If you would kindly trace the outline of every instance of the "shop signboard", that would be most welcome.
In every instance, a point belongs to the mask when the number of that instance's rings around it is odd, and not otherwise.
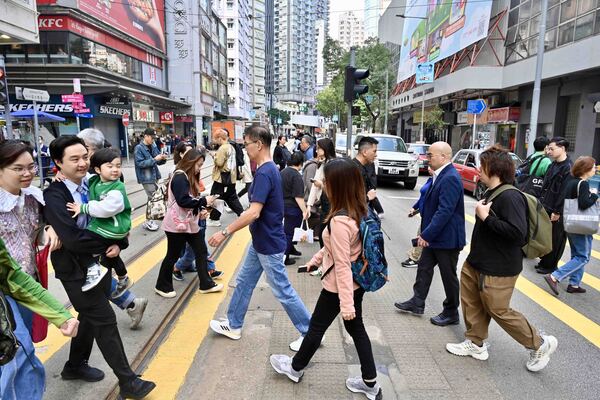
[[[150,85],[159,88],[164,88],[163,83],[163,71],[156,67],[142,62],[142,80],[144,84]]]
[[[397,81],[401,82],[415,74],[417,65],[428,62],[436,62],[448,57],[484,38],[488,35],[489,22],[492,8],[493,0],[430,1],[426,0],[408,0],[404,12],[405,18],[402,36],[403,40],[401,50]]]
[[[520,107],[502,107],[504,108],[490,109],[488,113],[488,123],[501,123],[510,122],[517,123],[520,118]]]
[[[222,104],[220,102],[216,101],[213,104],[213,111],[218,113],[222,113]]]
[[[461,112],[458,112],[457,115],[457,125],[467,125],[468,123],[468,113],[465,111]]]
[[[155,122],[155,111],[151,110],[149,106],[143,105],[133,105],[133,120],[141,122]]]
[[[175,122],[188,123],[192,123],[193,121],[193,117],[192,115],[182,114],[175,114]]]
[[[165,0],[145,0],[125,1],[119,2],[115,1],[89,0],[78,0],[78,5],[80,10],[127,34],[132,37],[161,51],[166,53],[165,34]]]
[[[435,64],[432,62],[427,62],[423,63],[417,64],[416,71],[416,84],[433,83],[434,81],[434,75],[435,67],[434,69]]]
[[[174,113],[171,111],[167,112],[159,112],[159,119],[161,124],[173,124],[174,122]]]

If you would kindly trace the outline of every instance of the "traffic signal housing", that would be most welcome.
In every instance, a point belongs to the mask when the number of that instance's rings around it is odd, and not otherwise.
[[[0,67],[0,105],[4,105],[8,103],[8,92],[6,76],[5,67]]]
[[[369,69],[358,69],[354,67],[350,66],[346,66],[345,71],[344,102],[352,102],[356,99],[358,95],[364,94],[368,92],[368,85],[361,82],[363,80],[369,77],[370,73]]]

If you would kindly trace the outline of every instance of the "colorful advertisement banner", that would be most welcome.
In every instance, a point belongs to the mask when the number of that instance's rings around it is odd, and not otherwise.
[[[163,52],[166,52],[165,35],[165,0],[124,0],[120,1],[102,0],[79,0],[79,9],[97,18],[123,32]]]
[[[406,7],[399,67],[397,82],[401,82],[415,74],[417,64],[439,61],[452,55],[487,36],[493,0],[477,0],[408,0]]]

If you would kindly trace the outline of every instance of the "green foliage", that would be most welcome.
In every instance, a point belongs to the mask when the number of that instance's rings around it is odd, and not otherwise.
[[[425,113],[424,124],[427,128],[438,130],[442,129],[447,124],[443,121],[444,111],[438,104]]]
[[[337,70],[338,75],[342,73],[346,64],[348,63],[349,57],[349,53],[342,48],[338,41],[328,36],[325,40],[325,43],[323,48],[322,53],[324,59],[325,67],[326,72],[336,72]]]
[[[269,115],[270,120],[273,125],[277,125],[277,119],[280,118],[282,119],[282,123],[283,125],[287,124],[290,119],[290,114],[286,111],[275,108],[274,108],[267,110],[267,114]]]

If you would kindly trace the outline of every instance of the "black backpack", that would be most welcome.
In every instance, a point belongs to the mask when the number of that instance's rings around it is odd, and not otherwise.
[[[523,192],[539,198],[543,184],[543,177],[539,177],[535,175],[536,170],[538,169],[541,163],[546,156],[542,154],[535,156],[531,156],[525,160],[525,162],[518,167],[516,175],[515,184],[516,187]]]
[[[16,324],[12,310],[4,295],[4,293],[0,291],[0,366],[4,365],[11,361],[15,356],[19,346],[14,330],[16,329]]]
[[[242,176],[242,169],[245,164],[244,155],[242,147],[240,144],[232,140],[229,140],[230,145],[235,149],[235,159],[238,176]]]

